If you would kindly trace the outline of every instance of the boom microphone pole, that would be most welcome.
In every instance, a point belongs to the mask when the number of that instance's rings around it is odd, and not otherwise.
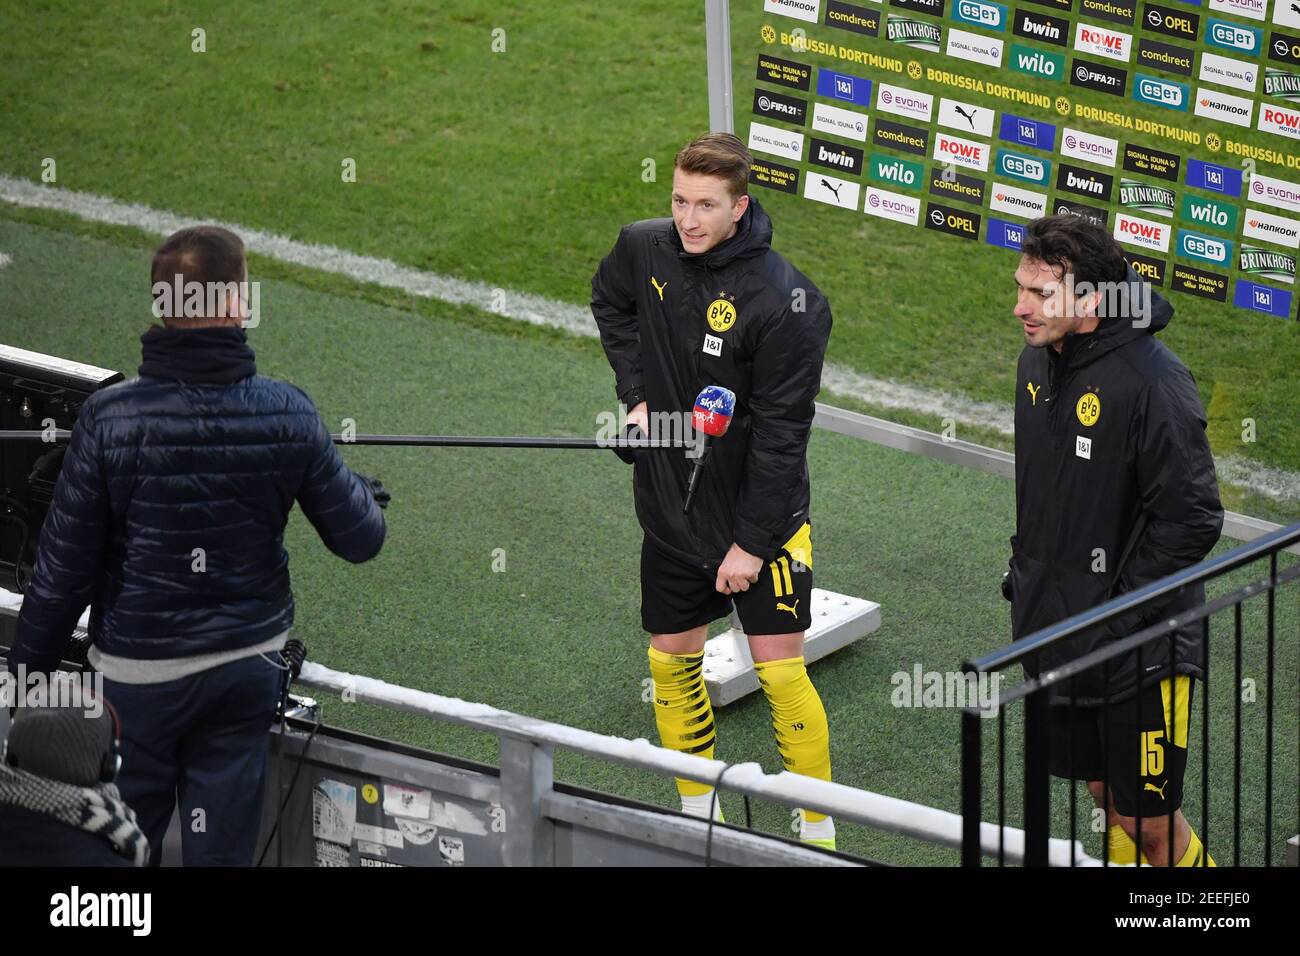
[[[688,449],[693,446],[684,440],[623,438],[609,440],[572,437],[415,435],[359,434],[352,437],[333,433],[332,440],[338,445],[449,447],[534,448],[551,448],[597,450],[644,449]],[[66,442],[71,434],[66,430],[0,430],[0,441],[16,440]]]

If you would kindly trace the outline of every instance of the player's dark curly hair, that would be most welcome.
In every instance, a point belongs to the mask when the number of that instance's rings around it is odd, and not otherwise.
[[[1094,284],[1123,281],[1127,271],[1127,265],[1119,245],[1104,229],[1081,217],[1066,213],[1036,219],[1028,224],[1021,250],[1026,257],[1043,262],[1064,274],[1073,273],[1076,282]]]

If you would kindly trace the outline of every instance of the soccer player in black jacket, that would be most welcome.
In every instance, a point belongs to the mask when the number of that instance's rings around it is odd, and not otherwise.
[[[706,385],[726,386],[738,397],[730,430],[713,445],[689,515],[682,512],[691,461],[679,453],[640,452],[634,464],[634,503],[644,534],[641,561],[642,625],[650,634],[649,660],[654,681],[656,718],[664,747],[712,757],[715,741],[714,720],[701,669],[708,624],[736,607],[771,711],[779,751],[787,770],[830,780],[829,735],[826,713],[805,669],[802,639],[811,622],[812,558],[806,449],[831,321],[829,305],[811,281],[771,248],[772,220],[747,193],[750,156],[736,136],[718,133],[698,138],[677,153],[673,179],[672,216],[627,225],[594,276],[592,308],[628,419],[661,438],[664,424],[688,422],[696,395]],[[705,817],[716,804],[710,785],[678,779],[683,811]],[[834,822],[822,813],[801,812],[801,839],[834,848]]]
[[[1029,223],[1015,277],[1019,292],[1015,311],[1026,341],[1018,366],[1015,403],[1016,531],[1004,593],[1012,600],[1013,636],[1017,639],[1202,561],[1219,539],[1223,515],[1201,401],[1190,370],[1154,335],[1168,324],[1174,309],[1126,264],[1119,247],[1106,231],[1072,215],[1056,215]],[[1057,683],[1051,709],[1050,765],[1055,776],[1086,780],[1098,807],[1103,805],[1103,778],[1109,781],[1108,835],[1111,862],[1135,862],[1138,811],[1145,859],[1155,865],[1214,865],[1180,810],[1187,754],[1193,677],[1205,678],[1200,624],[1175,631],[1172,671],[1168,636],[1075,677],[1074,755],[1071,763],[1068,686]],[[1043,672],[1122,639],[1149,624],[1205,603],[1204,588],[1199,586],[1043,651],[1031,673]],[[1169,815],[1174,813],[1174,846],[1169,846]]]

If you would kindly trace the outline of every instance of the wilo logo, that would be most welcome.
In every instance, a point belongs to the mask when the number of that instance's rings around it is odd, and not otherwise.
[[[965,673],[953,671],[924,671],[921,663],[916,663],[912,672],[898,671],[891,675],[891,704],[896,708],[947,708],[951,709],[978,708],[981,718],[997,717],[998,712],[1002,674],[997,672]]]

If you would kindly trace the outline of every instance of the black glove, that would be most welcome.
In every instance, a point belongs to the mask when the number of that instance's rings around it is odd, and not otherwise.
[[[620,440],[634,439],[643,441],[647,436],[637,423],[628,423]],[[623,461],[628,464],[634,464],[636,455],[639,449],[630,448],[618,446],[614,446],[615,454]]]
[[[1009,570],[1002,575],[1001,584],[1001,592],[1003,597],[1008,601],[1012,601],[1013,597],[1010,571]]]
[[[386,509],[391,499],[391,495],[384,487],[380,480],[360,473],[356,473],[357,477],[365,483],[371,491],[377,505],[382,509]]]

